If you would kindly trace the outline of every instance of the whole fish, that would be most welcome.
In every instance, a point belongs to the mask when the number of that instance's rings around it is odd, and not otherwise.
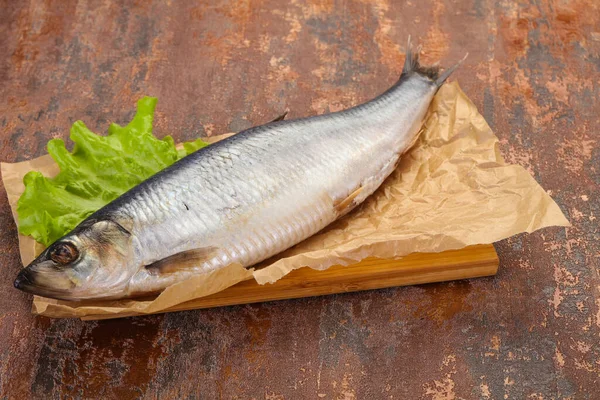
[[[14,283],[16,288],[41,296],[69,300],[126,298],[160,292],[170,285],[195,275],[210,272],[234,263],[251,266],[289,248],[316,233],[354,208],[375,191],[397,166],[401,155],[415,143],[428,107],[437,90],[460,63],[440,74],[438,68],[420,66],[417,53],[412,52],[409,39],[405,63],[401,77],[389,90],[372,100],[358,106],[335,113],[287,121],[279,121],[251,128],[189,155],[130,190],[90,216],[69,233],[51,245],[19,273]]]

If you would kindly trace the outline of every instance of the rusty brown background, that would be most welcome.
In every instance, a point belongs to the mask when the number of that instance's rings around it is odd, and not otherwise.
[[[228,1],[18,1],[0,0],[0,161],[21,161],[45,154],[45,142],[53,137],[67,138],[71,123],[82,118],[96,132],[105,132],[110,121],[125,123],[132,117],[135,101],[145,94],[159,97],[156,135],[172,134],[177,141],[242,129],[267,121],[289,108],[291,117],[312,115],[353,105],[385,90],[401,72],[406,35],[423,44],[423,59],[449,65],[469,51],[467,63],[454,75],[501,139],[501,151],[508,161],[524,166],[553,196],[574,225],[516,237],[496,244],[502,262],[498,276],[491,278],[101,322],[36,318],[30,314],[31,297],[11,288],[19,266],[16,231],[2,190],[0,205],[0,398],[222,398],[291,399],[462,398],[599,399],[600,369],[599,183],[600,8],[596,0],[535,0],[287,1],[268,0]]]

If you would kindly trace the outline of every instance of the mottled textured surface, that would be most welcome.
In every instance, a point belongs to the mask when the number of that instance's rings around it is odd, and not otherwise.
[[[501,139],[501,151],[508,161],[524,165],[553,196],[574,224],[570,229],[555,228],[497,243],[501,264],[499,275],[493,278],[102,322],[38,319],[30,314],[31,297],[12,289],[12,281],[19,268],[16,231],[4,193],[0,199],[0,398],[92,398],[225,398],[288,399],[303,398],[494,398],[597,398],[600,381],[600,252],[598,222],[600,215],[600,156],[598,102],[600,95],[600,8],[597,2],[579,0],[493,1],[489,0],[361,1],[268,1],[139,2],[3,1],[0,7],[0,160],[14,162],[42,155],[48,138],[67,137],[70,123],[81,118],[93,129],[105,132],[109,121],[128,122],[141,95],[159,96],[157,134],[183,140],[240,129],[272,119],[288,107],[292,118],[351,106],[385,90],[400,73],[403,59],[402,47],[409,33],[424,45],[424,59],[448,65],[469,50],[469,60],[455,76]]]

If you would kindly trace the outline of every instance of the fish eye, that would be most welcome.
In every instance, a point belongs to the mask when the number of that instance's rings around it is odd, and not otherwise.
[[[54,246],[50,253],[50,259],[55,262],[59,264],[64,265],[68,264],[74,261],[78,258],[79,254],[77,249],[74,244],[67,242],[61,242]]]

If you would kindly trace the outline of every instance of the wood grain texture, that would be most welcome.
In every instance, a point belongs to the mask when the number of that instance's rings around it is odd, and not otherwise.
[[[334,266],[321,272],[307,268],[297,269],[273,284],[258,285],[254,280],[244,281],[218,293],[178,305],[163,312],[170,312],[280,300],[344,293],[409,285],[464,279],[495,275],[498,269],[499,261],[493,245],[478,245],[456,250],[438,253],[412,254],[398,260],[390,260],[370,258],[349,266]],[[91,316],[81,318],[85,320],[110,319],[114,316]],[[132,313],[119,315],[118,319],[139,314]]]

